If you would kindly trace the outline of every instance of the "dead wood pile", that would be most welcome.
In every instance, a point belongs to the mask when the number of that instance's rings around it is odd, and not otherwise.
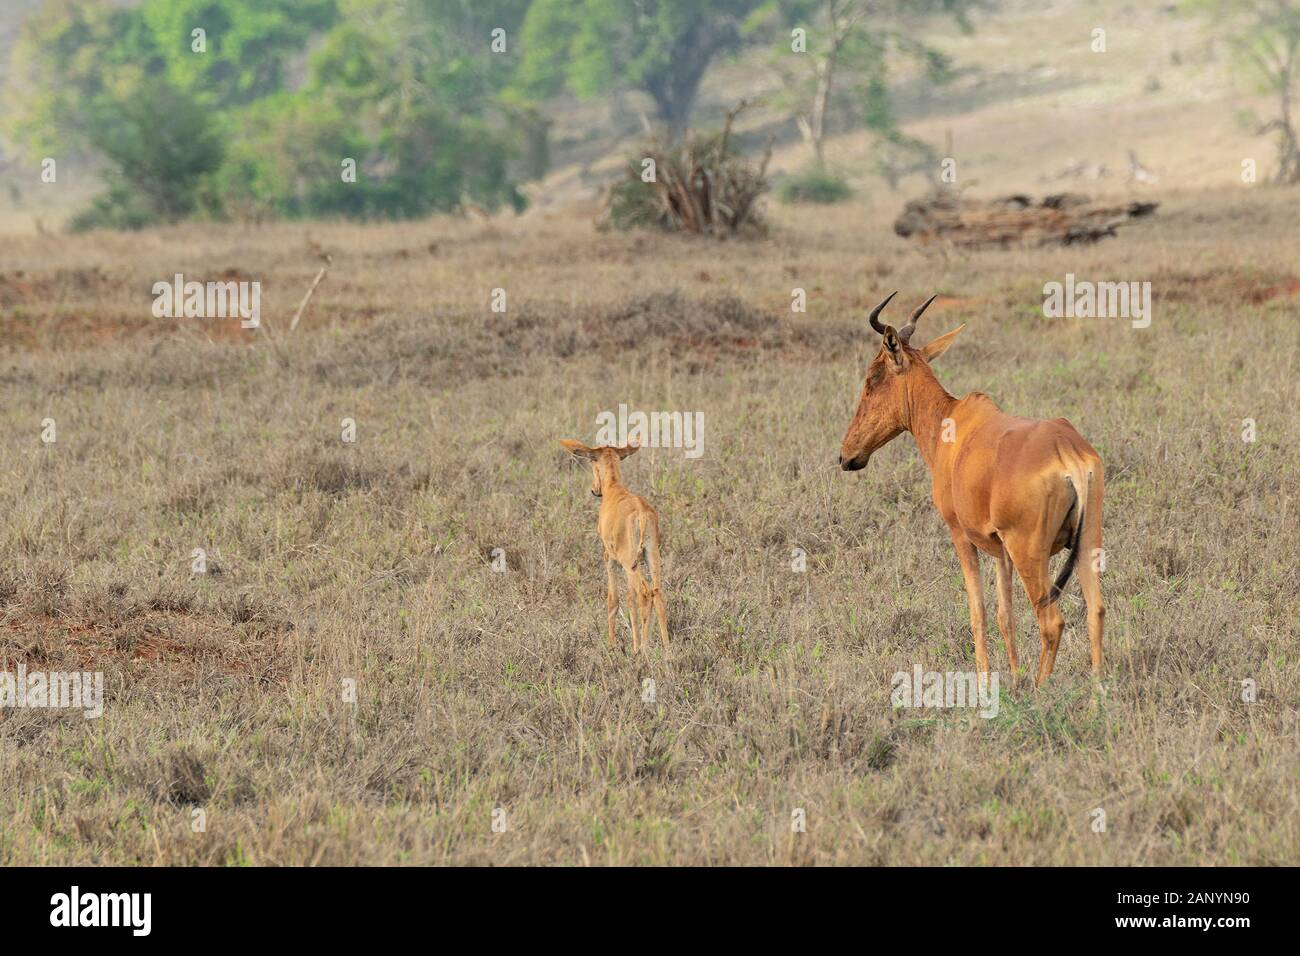
[[[1119,204],[1095,204],[1086,196],[1073,193],[1050,194],[1037,202],[1027,195],[1012,195],[989,201],[966,198],[952,192],[939,192],[907,203],[893,227],[897,235],[927,243],[939,240],[959,246],[972,247],[1023,245],[1086,244],[1117,235],[1116,227],[1151,214],[1159,205],[1155,202],[1131,202]]]

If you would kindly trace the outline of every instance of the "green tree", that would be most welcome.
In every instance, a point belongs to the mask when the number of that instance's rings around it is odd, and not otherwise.
[[[156,221],[173,222],[197,211],[199,187],[205,177],[221,166],[225,147],[220,125],[196,100],[165,82],[140,83],[130,96],[112,103],[93,121],[88,138],[103,159],[106,190],[91,207],[73,221],[74,228],[137,228]]]
[[[146,0],[139,9],[140,19],[150,34],[152,45],[165,63],[165,71],[173,84],[220,106],[247,103],[285,88],[293,61],[301,58],[309,40],[338,19],[336,0]],[[196,52],[195,30],[203,30],[203,52]]]
[[[721,55],[737,50],[745,41],[743,23],[762,0],[535,0],[528,11],[523,34],[524,56],[518,73],[519,88],[532,95],[551,95],[565,88],[585,98],[619,89],[638,89],[651,97],[672,141],[678,139],[688,126],[705,70]]]
[[[922,64],[931,80],[940,83],[950,76],[950,63],[944,55],[917,37],[923,19],[940,13],[953,17],[963,29],[971,29],[967,15],[981,0],[769,0],[755,15],[750,29],[771,32],[778,27],[781,38],[771,61],[782,81],[782,101],[792,115],[805,142],[812,148],[817,168],[823,167],[827,120],[836,96],[857,104],[859,119],[895,150],[924,151],[924,146],[900,133],[889,94],[889,67],[891,58],[901,56]]]
[[[524,204],[516,183],[545,163],[545,128],[529,102],[504,94],[516,71],[518,44],[528,0],[151,0],[127,9],[111,0],[49,0],[26,24],[20,41],[10,130],[16,140],[38,155],[74,151],[97,159],[108,188],[78,224],[130,226],[198,214],[218,216],[414,216],[471,202],[493,207]],[[344,181],[344,160],[356,161],[356,181]],[[495,30],[504,30],[505,50],[490,48]]]
[[[517,38],[526,2],[507,0],[474,4],[458,0],[353,0],[344,7],[344,17],[311,59],[307,86],[283,105],[287,111],[318,109],[335,135],[335,148],[325,150],[335,167],[329,188],[290,212],[338,212],[410,216],[454,208],[467,201],[495,208],[505,203],[520,209],[524,200],[517,187],[534,116],[523,103],[506,101],[501,94],[513,76],[516,61],[510,38]],[[351,156],[358,161],[358,182],[343,185],[337,170],[340,156]],[[492,30],[504,30],[504,52],[491,50]],[[306,160],[310,164],[321,151],[313,149]],[[254,130],[251,140],[266,139]]]
[[[83,155],[94,150],[91,139],[96,117],[103,114],[107,105],[125,102],[144,78],[161,74],[163,62],[138,12],[118,7],[100,0],[49,0],[24,21],[13,55],[4,100],[7,116],[6,129],[16,144],[26,147],[32,156],[59,153]]]
[[[1300,3],[1295,0],[1193,0],[1188,6],[1204,15],[1216,35],[1225,36],[1239,65],[1251,76],[1262,91],[1277,96],[1277,113],[1273,119],[1256,124],[1258,134],[1276,133],[1278,166],[1274,174],[1275,181],[1282,183],[1300,183],[1300,144],[1293,112],[1300,82]]]

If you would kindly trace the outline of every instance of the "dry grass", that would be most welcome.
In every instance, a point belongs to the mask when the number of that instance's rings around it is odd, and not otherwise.
[[[106,678],[104,718],[8,709],[0,719],[0,863],[1287,863],[1300,855],[1297,625],[1297,280],[1293,251],[1300,192],[1238,190],[1195,197],[1170,194],[1152,222],[1095,248],[937,256],[889,235],[893,209],[779,210],[769,239],[720,245],[651,234],[597,236],[585,220],[563,216],[374,227],[179,228],[136,235],[7,239],[2,302],[0,525],[0,667],[99,668]],[[1063,600],[1068,624],[1055,675],[1042,693],[1006,691],[996,720],[889,707],[890,674],[902,669],[968,670],[974,665],[960,575],[910,438],[885,449],[860,476],[833,467],[869,346],[862,309],[895,287],[907,302],[941,291],[917,339],[970,323],[939,372],[956,395],[979,387],[1016,414],[1069,417],[1107,459],[1108,693],[1093,706],[1077,586]],[[586,473],[564,459],[555,439],[593,436],[596,413],[619,405],[705,412],[705,458],[652,449],[627,462],[625,480],[662,512],[673,659],[640,661],[605,650],[603,580]],[[318,266],[313,241],[335,261],[281,360],[261,337],[206,321],[149,318],[152,281],[236,275],[263,281],[263,310],[282,329]],[[1065,276],[1152,281],[1156,313],[1149,330],[1118,319],[1045,320],[1041,287]],[[1020,649],[1032,669],[1038,637],[1018,589]],[[808,315],[790,313],[794,286],[809,291]],[[195,547],[208,549],[209,574],[189,573]],[[488,311],[491,288],[507,289],[507,314]],[[358,443],[340,442],[340,419],[356,419]],[[1242,679],[1259,682],[1259,702],[1240,703]],[[57,444],[40,444],[43,418],[57,420]],[[807,809],[808,832],[790,834],[794,807]],[[791,548],[808,551],[807,573],[790,571]],[[207,832],[190,832],[193,806],[206,807]],[[491,810],[506,807],[509,831],[492,833]],[[1241,442],[1242,418],[1258,421],[1259,441]],[[1089,830],[1095,806],[1109,815],[1104,836]],[[657,704],[641,702],[643,678],[657,680]],[[356,680],[358,704],[341,702],[343,680]],[[508,572],[491,571],[495,547],[507,550]]]

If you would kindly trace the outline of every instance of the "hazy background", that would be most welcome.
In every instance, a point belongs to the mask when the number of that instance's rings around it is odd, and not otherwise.
[[[790,0],[634,4],[627,0],[410,0],[153,0],[109,3],[102,0],[12,0],[0,13],[0,76],[7,79],[0,144],[0,216],[6,229],[145,225],[188,217],[240,221],[306,217],[412,217],[473,207],[535,210],[596,200],[624,159],[635,154],[648,124],[674,137],[687,127],[716,128],[725,110],[746,99],[757,104],[738,121],[741,149],[756,153],[771,140],[776,178],[808,171],[814,157],[806,125],[816,104],[817,68],[838,23],[843,31],[818,132],[829,171],[869,199],[917,193],[935,177],[940,157],[957,156],[961,185],[991,192],[1076,185],[1083,170],[1106,174],[1086,184],[1090,192],[1120,190],[1130,183],[1130,150],[1167,191],[1238,183],[1242,158],[1255,158],[1262,181],[1277,172],[1276,135],[1258,133],[1279,111],[1275,76],[1257,64],[1283,52],[1282,36],[1256,27],[1245,1],[1167,3],[904,0],[883,4]],[[808,54],[792,54],[790,30],[808,29]],[[40,159],[58,161],[58,184],[40,182]],[[358,162],[357,182],[342,183],[339,165],[346,156]],[[193,28],[206,29],[206,53],[191,51]],[[494,29],[504,30],[505,52],[491,52]],[[1105,53],[1093,52],[1093,30],[1105,30]],[[1055,179],[1073,163],[1076,176]]]

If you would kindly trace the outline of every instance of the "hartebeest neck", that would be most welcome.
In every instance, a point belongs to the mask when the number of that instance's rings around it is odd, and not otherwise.
[[[931,372],[930,374],[909,376],[907,392],[907,408],[904,414],[904,426],[913,436],[927,467],[933,467],[938,445],[942,437],[945,420],[949,418],[957,399],[946,391]]]

